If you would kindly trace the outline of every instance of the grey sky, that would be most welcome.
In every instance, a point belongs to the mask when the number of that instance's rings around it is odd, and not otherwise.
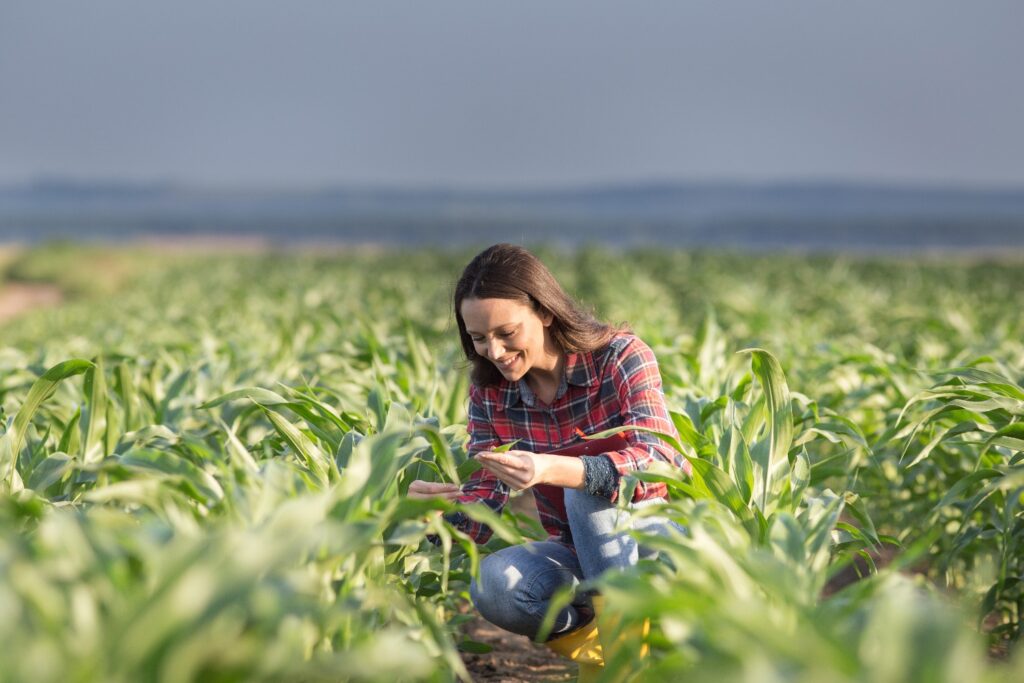
[[[1020,0],[840,2],[836,0],[658,2],[534,1],[329,2],[250,0],[218,1],[0,0],[0,182],[18,181],[44,172],[96,178],[167,179],[224,184],[318,185],[336,183],[511,185],[652,179],[849,179],[1024,185],[1024,4]]]

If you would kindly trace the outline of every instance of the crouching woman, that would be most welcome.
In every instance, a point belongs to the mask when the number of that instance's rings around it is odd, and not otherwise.
[[[572,458],[551,453],[582,441],[579,436],[629,424],[677,435],[665,405],[657,362],[648,345],[627,330],[603,323],[586,314],[564,291],[549,270],[529,251],[513,245],[499,243],[478,254],[463,271],[454,291],[454,312],[463,349],[472,366],[469,399],[469,453],[483,465],[462,486],[416,481],[408,487],[411,498],[439,497],[465,503],[480,502],[499,513],[513,490],[532,490],[548,540],[508,547],[486,556],[469,592],[482,617],[508,631],[536,639],[551,598],[560,588],[596,578],[604,572],[634,566],[644,551],[628,533],[617,529],[619,484],[623,477],[658,460],[688,470],[687,461],[651,434],[633,430],[624,431],[620,449]],[[601,663],[600,641],[596,632],[595,611],[600,611],[600,597],[577,591],[574,601],[559,612],[546,645],[581,663],[581,672]],[[630,506],[636,508],[665,500],[665,484],[639,483],[632,495]],[[459,513],[447,518],[479,543],[487,542],[491,530]],[[646,532],[667,533],[672,523],[658,516],[636,521]],[[496,452],[502,444],[515,444],[510,451]]]

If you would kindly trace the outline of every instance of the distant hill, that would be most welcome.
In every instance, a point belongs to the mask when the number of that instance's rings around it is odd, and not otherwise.
[[[88,183],[56,178],[0,188],[0,241],[34,242],[62,238],[92,240],[209,235],[258,237],[282,245],[330,241],[417,245],[460,245],[499,241],[609,244],[615,246],[658,244],[667,246],[882,250],[1024,248],[1024,189],[976,189],[828,183],[749,184],[711,183],[661,183],[606,185],[531,191],[483,191],[452,189],[340,188],[303,191],[217,190],[169,184]]]

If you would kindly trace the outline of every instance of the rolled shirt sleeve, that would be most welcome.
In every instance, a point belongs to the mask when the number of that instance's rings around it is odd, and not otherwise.
[[[618,394],[622,424],[647,428],[679,438],[678,433],[669,415],[663,394],[661,376],[653,351],[640,338],[634,337],[622,350],[612,370],[612,381]],[[622,435],[630,445],[628,448],[603,454],[611,463],[620,479],[635,471],[646,469],[652,462],[661,461],[681,467],[689,474],[689,464],[670,446],[653,434],[629,429]],[[645,499],[648,488],[645,482],[640,482],[632,496],[633,502]],[[615,503],[619,496],[617,483],[606,498]]]

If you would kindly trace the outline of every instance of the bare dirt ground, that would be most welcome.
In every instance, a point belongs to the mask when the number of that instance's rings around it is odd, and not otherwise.
[[[0,323],[4,322],[24,313],[40,308],[56,306],[62,302],[63,296],[59,288],[54,285],[21,283],[1,283],[0,288]]]
[[[576,676],[576,666],[571,662],[555,654],[543,646],[532,642],[525,637],[506,632],[478,617],[466,628],[466,634],[470,639],[491,645],[493,650],[486,654],[463,654],[463,659],[474,681],[485,681],[489,683],[512,683],[548,681],[573,681]]]
[[[493,648],[491,652],[484,654],[463,653],[463,660],[474,681],[485,681],[489,683],[531,683],[543,681],[572,681],[576,679],[577,668],[575,664],[525,637],[504,631],[478,616],[465,627],[466,636],[471,640],[488,644]],[[537,511],[532,494],[512,498],[510,506],[513,511],[537,519]]]
[[[0,324],[17,316],[40,307],[46,307],[58,305],[64,298],[59,288],[51,285],[6,282],[4,274],[11,261],[17,257],[21,250],[18,246],[0,244]]]

